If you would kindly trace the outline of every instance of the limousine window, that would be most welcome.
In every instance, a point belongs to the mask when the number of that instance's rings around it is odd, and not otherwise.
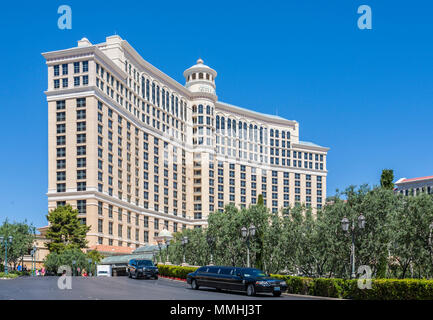
[[[258,277],[266,277],[266,274],[262,271],[258,269],[246,269],[244,272],[244,276],[247,277],[253,277],[251,276]]]
[[[230,275],[232,274],[232,270],[234,269],[228,268],[222,268],[220,273],[226,275]]]

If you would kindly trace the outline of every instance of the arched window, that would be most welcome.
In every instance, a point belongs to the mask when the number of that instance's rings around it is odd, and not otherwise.
[[[150,83],[149,79],[146,79],[146,97],[147,101],[149,101],[150,87]]]
[[[249,140],[252,141],[253,141],[253,126],[251,123],[249,126]]]
[[[225,126],[225,118],[223,117],[221,117],[221,129],[223,132],[224,134]]]
[[[254,128],[254,141],[257,142],[258,135],[257,132],[257,125],[255,125]]]
[[[275,133],[275,137],[278,138],[279,138],[279,130],[276,130]]]
[[[234,133],[234,136],[236,136],[236,120],[232,120],[232,125]]]
[[[197,111],[197,106],[195,105],[193,105],[192,109],[195,114]]]
[[[274,135],[274,131],[272,128],[270,131],[270,136],[273,137]]]
[[[199,73],[199,79],[203,79],[203,73]]]
[[[211,108],[208,104],[206,107],[206,112],[209,116],[211,113]]]
[[[281,134],[282,138],[285,139],[285,131],[282,131]]]
[[[200,104],[198,107],[198,112],[199,114],[203,114],[203,105]]]
[[[165,109],[165,89],[162,89],[162,108]]]
[[[209,74],[206,73],[206,79],[209,80],[210,78],[209,79]]]
[[[219,130],[220,128],[220,118],[218,114],[216,117],[216,130]]]
[[[169,111],[169,101],[170,101],[169,97],[169,93],[167,90],[166,95],[166,110]]]
[[[196,74],[194,72],[192,75],[192,79],[195,80],[196,78]]]
[[[242,138],[242,123],[240,120],[238,126],[239,126],[239,130],[237,131],[239,131],[238,135],[239,133],[239,138]]]
[[[260,143],[263,144],[263,127],[260,127]]]

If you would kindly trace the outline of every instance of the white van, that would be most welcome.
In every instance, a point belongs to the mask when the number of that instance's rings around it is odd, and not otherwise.
[[[110,265],[97,265],[97,276],[101,276],[110,277],[112,276],[112,272],[111,267]]]

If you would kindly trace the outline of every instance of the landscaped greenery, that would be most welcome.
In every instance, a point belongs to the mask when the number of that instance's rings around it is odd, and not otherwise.
[[[8,265],[10,265],[14,268],[20,263],[24,255],[28,254],[28,253],[32,246],[34,239],[35,230],[34,226],[28,224],[26,221],[22,222],[10,222],[6,219],[0,227],[0,236],[7,238],[12,235],[12,242],[8,244],[8,250],[7,255]],[[5,251],[5,247],[4,243],[0,243],[0,271],[3,271],[4,267]]]
[[[4,272],[0,272],[0,279],[3,278],[13,279],[18,277],[20,275],[16,273],[11,273],[5,274]]]
[[[337,298],[364,300],[429,300],[433,299],[433,280],[405,279],[373,279],[371,289],[360,289],[358,286],[358,280],[353,280],[329,278],[313,278],[283,275],[271,274],[272,277],[285,280],[288,286],[287,293]],[[159,264],[158,268],[160,275],[170,277],[185,279],[188,273],[195,271],[198,267],[185,267]]]
[[[69,204],[65,206],[60,206],[54,210],[50,211],[47,216],[50,226],[47,232],[47,239],[49,239],[47,246],[50,252],[46,257],[44,261],[44,265],[48,271],[57,273],[60,266],[68,266],[90,271],[94,269],[94,262],[98,263],[104,256],[95,250],[85,253],[81,250],[87,247],[86,233],[90,230],[90,227],[82,224],[78,218],[78,210],[74,210]],[[93,261],[90,265],[88,261],[90,259]],[[72,264],[75,260],[75,265]]]
[[[218,265],[246,266],[246,241],[242,238],[240,230],[253,224],[257,228],[256,235],[250,241],[251,265],[262,269],[266,272],[300,276],[314,278],[334,278],[349,279],[351,272],[350,256],[352,239],[350,228],[348,233],[343,232],[341,225],[343,217],[355,222],[356,269],[362,265],[370,266],[373,278],[408,278],[429,279],[433,278],[433,256],[430,225],[433,221],[433,196],[424,193],[407,197],[394,193],[386,179],[388,172],[383,180],[384,187],[350,187],[328,199],[329,203],[315,214],[308,207],[296,206],[278,213],[271,213],[264,205],[260,204],[240,209],[232,205],[226,206],[223,212],[216,212],[209,215],[207,229],[187,229],[175,234],[169,248],[169,260],[175,264],[181,264],[183,256],[183,247],[180,240],[184,236],[188,236],[189,242],[185,247],[186,262],[192,265],[204,265],[210,263],[210,254],[213,253],[213,262]],[[357,225],[357,219],[361,213],[366,217],[365,229],[361,230]],[[216,239],[212,251],[206,240],[209,234]],[[163,249],[161,261],[166,261],[166,251]]]

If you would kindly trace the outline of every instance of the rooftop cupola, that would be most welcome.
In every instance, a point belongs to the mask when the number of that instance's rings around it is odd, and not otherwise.
[[[215,70],[204,64],[203,59],[199,58],[196,64],[186,70],[185,70],[183,74],[186,80],[186,88],[193,92],[205,92],[215,94],[215,78],[217,77],[217,73]]]

